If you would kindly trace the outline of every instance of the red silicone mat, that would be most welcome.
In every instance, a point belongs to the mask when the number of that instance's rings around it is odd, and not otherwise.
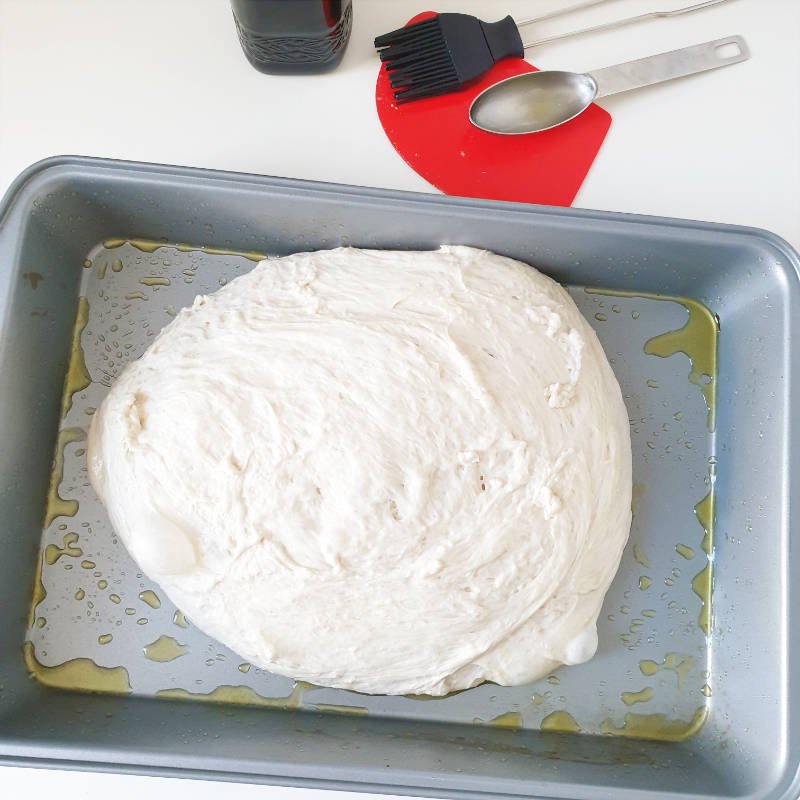
[[[376,106],[381,123],[390,141],[404,161],[422,177],[446,194],[452,195],[563,206],[571,205],[595,158],[610,126],[611,116],[595,104],[576,119],[553,130],[532,134],[509,136],[487,133],[472,126],[468,118],[468,109],[473,99],[485,88],[508,77],[537,69],[523,59],[506,59],[494,65],[490,72],[474,84],[458,92],[399,105],[395,104],[384,68],[380,68],[376,88]],[[409,24],[431,16],[434,12],[425,12],[410,19]]]

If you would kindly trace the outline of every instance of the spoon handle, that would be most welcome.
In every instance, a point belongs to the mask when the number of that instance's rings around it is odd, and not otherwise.
[[[597,85],[597,98],[603,97],[741,62],[749,59],[750,53],[745,40],[740,36],[730,36],[721,39],[660,54],[596,70],[586,73]]]

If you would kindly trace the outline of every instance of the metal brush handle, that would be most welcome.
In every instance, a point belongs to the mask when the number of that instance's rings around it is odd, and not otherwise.
[[[688,6],[668,11],[654,11],[577,30],[555,35],[523,44],[524,50],[552,42],[584,34],[608,30],[651,19],[672,17],[696,11],[730,1],[731,0],[707,0]],[[527,25],[538,22],[573,11],[598,5],[609,0],[589,0],[588,2],[580,3],[542,17],[526,20],[517,23],[518,28]]]
[[[545,14],[516,22],[517,27],[520,28],[535,23],[539,23],[551,19],[567,15],[574,12],[590,8],[606,3],[616,1],[614,0],[586,0],[582,2],[562,8],[558,8]]]

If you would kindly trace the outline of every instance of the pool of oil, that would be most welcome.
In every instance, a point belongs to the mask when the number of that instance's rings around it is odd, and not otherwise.
[[[510,688],[487,684],[443,698],[369,696],[305,684],[252,667],[192,624],[138,568],[117,538],[88,482],[85,460],[87,425],[115,378],[197,294],[212,292],[249,270],[266,255],[154,241],[114,239],[99,244],[86,256],[62,404],[61,427],[56,441],[27,636],[20,652],[31,675],[45,685],[68,689],[339,714],[365,714],[564,733],[606,735],[676,741],[690,737],[702,726],[712,701],[714,681],[710,659],[714,499],[717,317],[697,300],[573,286],[567,288],[596,331],[620,382],[630,418],[634,463],[633,525],[630,540],[598,623],[600,645],[597,656],[585,665],[560,669],[534,684]]]

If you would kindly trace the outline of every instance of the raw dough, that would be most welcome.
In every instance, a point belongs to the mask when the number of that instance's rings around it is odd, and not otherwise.
[[[617,382],[594,332],[561,286],[525,264],[469,247],[445,247],[433,252],[372,251],[342,248],[266,261],[214,294],[199,297],[164,329],[146,353],[122,373],[94,417],[89,440],[89,474],[119,536],[142,568],[197,625],[258,667],[314,683],[372,693],[446,693],[490,680],[503,685],[533,681],[559,665],[585,662],[597,649],[596,619],[628,538],[631,516],[631,454],[627,414]]]

